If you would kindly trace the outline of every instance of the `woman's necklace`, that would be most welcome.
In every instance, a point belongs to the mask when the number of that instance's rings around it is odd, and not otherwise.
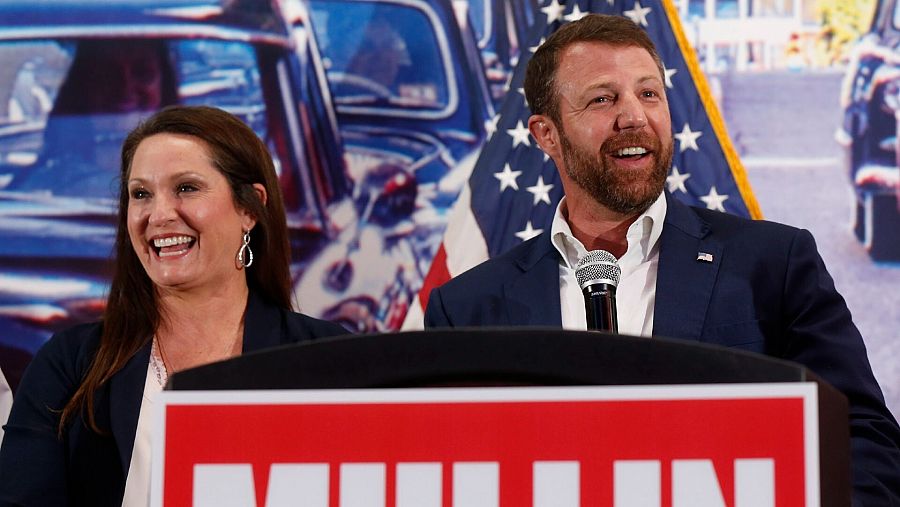
[[[156,378],[160,386],[164,387],[168,379],[168,368],[162,352],[161,344],[155,335],[152,340],[151,356],[150,363]]]
[[[151,358],[151,364],[158,382],[161,386],[165,386],[168,379],[169,373],[174,371],[172,363],[167,357],[163,343],[155,334],[152,341]],[[229,346],[224,357],[227,358],[233,356],[233,350],[238,346],[238,339],[242,337],[241,332]]]

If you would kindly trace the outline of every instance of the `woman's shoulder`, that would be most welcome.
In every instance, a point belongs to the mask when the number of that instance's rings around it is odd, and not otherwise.
[[[287,318],[293,326],[298,326],[309,334],[311,339],[350,334],[349,331],[340,325],[326,320],[320,319],[301,313],[293,311],[286,311]]]
[[[251,292],[245,317],[245,341],[245,350],[253,350],[291,343],[295,343],[320,338],[348,334],[347,330],[335,323],[320,319],[285,308],[267,301],[259,295]]]
[[[59,409],[65,404],[89,367],[99,345],[101,328],[101,323],[91,323],[78,325],[54,334],[38,351],[26,369],[16,394],[16,399],[30,396],[41,404]]]
[[[77,325],[56,333],[41,347],[35,357],[36,360],[41,358],[55,362],[62,362],[76,364],[90,362],[99,345],[102,328],[102,322],[91,322]]]

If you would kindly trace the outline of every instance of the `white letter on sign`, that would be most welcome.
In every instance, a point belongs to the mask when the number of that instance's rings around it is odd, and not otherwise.
[[[661,507],[661,465],[659,460],[615,460],[614,465],[614,507]]]
[[[775,507],[775,483],[774,471],[775,465],[773,459],[737,459],[735,463],[735,507]]]
[[[386,468],[384,463],[359,463],[351,464],[345,463],[340,465],[340,507],[384,507],[386,500],[386,489],[385,485],[386,475]]]
[[[193,489],[193,507],[243,507],[256,505],[252,466],[248,464],[196,464],[194,468]]]
[[[256,507],[254,478],[251,464],[199,464],[194,466],[193,507]],[[270,469],[270,476],[266,499],[265,507],[328,507],[328,464],[273,464]]]
[[[673,460],[673,507],[721,507],[725,506],[713,464],[710,460]],[[734,461],[735,507],[774,507],[774,459],[739,459]]]
[[[329,497],[329,464],[310,463],[308,464],[273,464],[270,468],[270,472],[265,507],[328,507]]]
[[[673,460],[672,467],[673,507],[725,507],[715,470],[711,460]]]
[[[440,463],[398,463],[396,469],[397,473],[396,480],[396,507],[442,507],[442,467]]]
[[[499,507],[499,463],[493,462],[458,462],[453,464],[453,507]]]
[[[533,466],[533,507],[580,507],[580,465],[578,461],[534,461]]]

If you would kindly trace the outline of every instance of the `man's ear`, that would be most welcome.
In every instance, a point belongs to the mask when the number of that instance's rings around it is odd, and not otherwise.
[[[559,135],[558,130],[554,122],[544,115],[531,115],[528,121],[528,127],[532,136],[544,152],[549,156],[555,160],[561,150],[559,140]]]

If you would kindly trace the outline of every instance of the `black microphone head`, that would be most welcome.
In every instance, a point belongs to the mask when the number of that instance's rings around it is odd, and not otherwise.
[[[583,289],[588,286],[601,283],[617,286],[619,282],[621,274],[621,269],[615,256],[609,252],[604,250],[593,250],[586,253],[579,261],[575,271],[575,275],[581,289]]]

